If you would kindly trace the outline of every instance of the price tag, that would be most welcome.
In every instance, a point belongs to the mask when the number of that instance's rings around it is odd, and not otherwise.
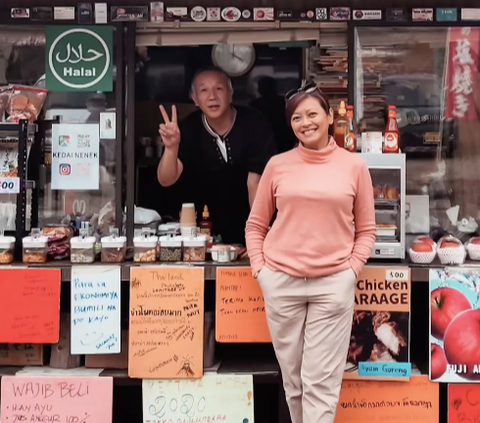
[[[11,178],[4,177],[0,177],[0,194],[18,194],[20,191],[20,178],[16,177],[9,177]]]
[[[387,269],[386,271],[386,275],[385,279],[388,281],[408,281],[409,279],[409,274],[408,269]]]

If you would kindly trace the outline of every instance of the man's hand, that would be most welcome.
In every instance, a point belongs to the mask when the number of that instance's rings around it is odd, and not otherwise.
[[[164,123],[159,125],[159,133],[161,137],[166,149],[177,148],[180,142],[180,132],[177,120],[177,113],[176,106],[172,106],[172,116],[171,121],[164,107],[160,105],[160,111],[164,119]]]

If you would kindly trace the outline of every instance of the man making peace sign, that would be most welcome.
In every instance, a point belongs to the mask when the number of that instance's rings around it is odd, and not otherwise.
[[[177,111],[175,106],[172,107],[171,119],[163,106],[159,107],[165,122],[159,126],[159,133],[165,146],[165,150],[157,170],[158,180],[162,186],[171,186],[181,179],[188,188],[185,192],[185,202],[195,202],[197,212],[201,211],[206,204],[209,208],[213,225],[213,234],[222,235],[223,242],[245,244],[244,231],[245,225],[264,167],[276,150],[273,132],[268,122],[261,113],[252,109],[232,106],[233,89],[229,77],[221,70],[217,68],[202,69],[194,76],[191,89],[192,99],[199,110],[190,115],[179,125],[177,121]]]

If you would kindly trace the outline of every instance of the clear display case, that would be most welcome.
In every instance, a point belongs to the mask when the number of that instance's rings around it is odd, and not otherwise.
[[[371,175],[374,193],[375,203],[375,211],[377,230],[377,236],[375,246],[372,252],[372,258],[381,259],[405,259],[405,202],[406,162],[404,154],[359,154],[367,163]]]

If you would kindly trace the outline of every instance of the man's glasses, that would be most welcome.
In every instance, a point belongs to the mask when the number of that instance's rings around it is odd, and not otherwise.
[[[310,82],[303,85],[299,89],[295,89],[288,92],[285,97],[286,101],[290,100],[296,95],[303,92],[308,94],[313,92],[317,89],[317,85],[312,82]]]

